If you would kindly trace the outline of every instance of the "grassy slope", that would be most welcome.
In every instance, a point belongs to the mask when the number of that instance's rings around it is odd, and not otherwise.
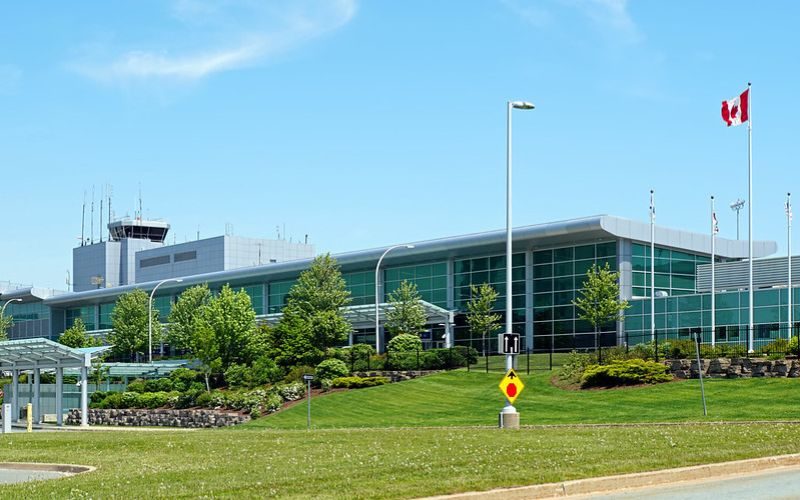
[[[800,426],[783,424],[720,426],[711,424],[661,427],[533,429],[505,432],[494,429],[384,429],[297,431],[254,429],[183,432],[88,432],[18,434],[1,436],[0,461],[68,462],[98,466],[95,472],[71,478],[0,487],[0,498],[242,498],[265,497],[323,498],[402,498],[554,481],[795,452],[800,451]]]
[[[706,392],[709,416],[703,417],[698,380],[682,381],[652,386],[602,391],[566,391],[552,386],[549,382],[551,372],[539,372],[521,376],[526,386],[515,404],[521,414],[521,424],[548,424],[739,420],[791,420],[800,417],[800,379],[774,379],[706,380]],[[313,426],[319,428],[496,425],[497,414],[504,403],[497,385],[502,375],[460,371],[454,371],[387,386],[328,394],[312,399]],[[306,405],[302,404],[254,422],[249,426],[291,429],[306,428]]]

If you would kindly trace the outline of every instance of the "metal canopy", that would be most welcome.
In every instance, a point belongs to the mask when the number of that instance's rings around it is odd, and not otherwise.
[[[35,338],[0,342],[0,370],[21,370],[89,367],[92,359],[112,346],[86,348],[71,348],[44,338]]]
[[[118,377],[131,377],[135,378],[154,377],[160,377],[168,375],[177,369],[189,365],[190,360],[169,360],[165,361],[156,361],[152,363],[103,363],[101,366],[108,369],[107,376]],[[66,370],[65,373],[74,374],[76,370]]]
[[[344,316],[352,325],[354,329],[370,328],[375,326],[376,318],[375,304],[368,304],[364,305],[346,306],[342,311]],[[424,308],[428,323],[442,323],[447,324],[453,322],[453,313],[445,309],[425,301],[419,300],[420,303]],[[394,309],[394,305],[390,303],[380,303],[378,306],[378,319],[383,323],[387,312]],[[277,323],[283,315],[283,313],[271,313],[263,316],[264,320],[270,324]]]

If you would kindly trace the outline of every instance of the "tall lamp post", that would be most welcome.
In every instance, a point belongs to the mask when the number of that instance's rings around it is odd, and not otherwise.
[[[506,333],[513,333],[512,270],[512,109],[529,110],[534,108],[534,104],[524,101],[507,101],[507,156],[506,209],[506,294],[505,329]],[[505,416],[509,414],[518,414],[515,408],[508,399],[505,406],[502,410],[501,421],[505,427]],[[506,370],[512,370],[514,363],[514,354],[506,354]],[[516,424],[518,428],[518,419]],[[513,426],[515,424],[508,422]]]
[[[737,198],[737,200],[729,205],[731,209],[736,212],[737,222],[737,241],[739,238],[739,220],[740,210],[745,206],[745,201]]]
[[[13,298],[15,299],[10,299],[5,302],[0,310],[0,319],[4,317],[5,310],[8,305],[12,302],[20,302],[23,300],[20,298]]]
[[[415,245],[409,244],[398,244],[390,247],[386,249],[378,260],[375,271],[375,345],[376,353],[380,354],[380,339],[379,330],[380,326],[379,317],[380,290],[379,283],[379,274],[382,261],[389,252],[395,249],[400,248],[413,249]]]
[[[169,282],[174,282],[179,283],[183,281],[183,279],[177,278],[178,279],[173,278],[171,279],[166,279],[161,281],[155,286],[151,292],[149,299],[148,316],[148,363],[152,363],[152,315],[153,301],[154,295],[157,289],[162,285]]]

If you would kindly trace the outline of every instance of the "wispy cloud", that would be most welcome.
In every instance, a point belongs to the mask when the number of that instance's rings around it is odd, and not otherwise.
[[[629,12],[629,0],[556,0],[544,1],[522,0],[500,0],[503,5],[510,9],[520,18],[532,25],[538,27],[555,24],[559,13],[564,14],[564,8],[577,12],[586,18],[604,33],[626,42],[636,42],[641,40],[642,35]]]
[[[567,0],[567,2],[577,8],[592,20],[596,24],[602,28],[606,28],[612,30],[617,34],[624,36],[629,41],[639,41],[642,35],[631,16],[628,9],[629,0]]]
[[[71,63],[70,67],[81,74],[103,83],[123,83],[155,80],[194,81],[217,73],[255,65],[304,43],[327,34],[347,24],[356,15],[356,0],[323,0],[275,2],[270,3],[252,0],[176,0],[171,7],[171,14],[185,33],[199,40],[195,49],[181,50],[166,46],[158,50],[127,49],[104,60],[83,60]]]

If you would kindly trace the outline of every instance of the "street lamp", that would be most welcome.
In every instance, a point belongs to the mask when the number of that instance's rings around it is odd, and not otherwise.
[[[400,248],[413,249],[415,245],[409,244],[401,244],[392,246],[386,249],[378,260],[375,271],[375,343],[376,353],[380,354],[379,315],[379,305],[380,301],[379,290],[379,272],[382,261],[389,252],[395,249]]]
[[[513,332],[512,319],[513,304],[512,303],[512,242],[512,109],[530,110],[535,108],[532,103],[524,101],[507,101],[507,172],[506,195],[506,320],[505,331],[509,334]],[[506,361],[506,370],[512,370],[514,362],[514,354],[507,354]],[[516,413],[516,410],[507,399],[506,404],[502,411],[503,414]]]
[[[184,280],[179,278],[178,279],[169,279],[163,280],[156,285],[151,292],[149,299],[148,316],[148,362],[152,364],[152,307],[154,295],[157,289],[162,285],[169,282],[174,282],[179,283]]]
[[[4,303],[4,304],[0,310],[0,317],[3,317],[6,307],[12,302],[22,302],[22,298],[13,298],[15,299],[10,299]]]
[[[4,313],[7,306],[12,302],[22,302],[22,298],[13,298],[15,299],[10,299],[6,301],[0,310],[0,319],[4,318]]]

